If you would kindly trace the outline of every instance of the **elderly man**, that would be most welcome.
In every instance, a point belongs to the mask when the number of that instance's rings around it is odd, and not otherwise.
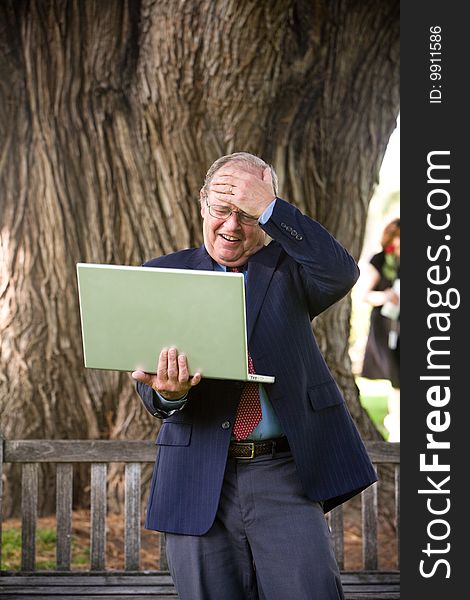
[[[305,599],[330,600],[344,598],[324,513],[372,484],[377,477],[341,394],[319,350],[311,329],[311,320],[350,291],[358,276],[357,265],[345,249],[319,224],[277,196],[277,179],[272,169],[258,157],[242,152],[219,158],[209,169],[200,196],[204,243],[199,249],[188,249],[149,261],[146,266],[244,272],[246,285],[249,362],[254,372],[274,374],[276,383],[263,385],[201,378],[199,373],[190,374],[183,348],[162,350],[155,375],[134,371],[137,389],[148,411],[164,420],[157,439],[159,451],[151,487],[146,526],[166,533],[169,567],[181,600]],[[206,310],[218,298],[208,298]]]

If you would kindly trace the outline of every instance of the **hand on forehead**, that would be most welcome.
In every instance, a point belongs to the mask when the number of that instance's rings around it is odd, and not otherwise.
[[[255,166],[247,165],[226,165],[215,173],[209,185],[209,192],[219,201],[231,203],[250,198],[254,195],[259,198],[263,197],[272,200],[274,196],[271,171],[269,167],[262,169]]]

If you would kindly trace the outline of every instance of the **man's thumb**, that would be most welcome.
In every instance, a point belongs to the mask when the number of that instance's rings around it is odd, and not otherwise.
[[[135,380],[140,381],[147,384],[151,380],[151,376],[143,371],[141,370],[137,370],[133,372],[132,371],[132,376]]]

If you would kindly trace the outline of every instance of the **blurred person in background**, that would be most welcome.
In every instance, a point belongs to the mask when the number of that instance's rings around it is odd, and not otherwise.
[[[384,425],[389,433],[388,441],[395,442],[400,442],[400,219],[394,219],[386,225],[382,234],[381,242],[382,250],[373,256],[363,276],[363,300],[372,306],[369,332],[364,357],[361,376],[370,379],[385,379],[390,381],[392,386],[388,399],[388,413],[384,420]]]

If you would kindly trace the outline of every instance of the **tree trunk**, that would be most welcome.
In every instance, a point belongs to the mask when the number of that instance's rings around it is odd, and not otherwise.
[[[202,243],[198,195],[207,167],[219,156],[239,149],[256,153],[275,166],[280,178],[281,195],[321,222],[358,258],[361,249],[368,206],[389,136],[395,126],[398,109],[398,1],[313,1],[203,0],[154,2],[150,0],[5,0],[0,3],[0,133],[3,144],[0,159],[0,289],[1,429],[5,438],[140,438],[152,436],[157,423],[143,411],[128,374],[83,369],[75,268],[76,261],[138,265],[148,258]],[[360,406],[348,358],[350,302],[347,298],[316,320],[315,329],[331,369],[345,391],[349,406],[365,438],[379,435]],[[43,507],[50,508],[50,494],[42,498]],[[83,484],[76,500],[84,502]]]

